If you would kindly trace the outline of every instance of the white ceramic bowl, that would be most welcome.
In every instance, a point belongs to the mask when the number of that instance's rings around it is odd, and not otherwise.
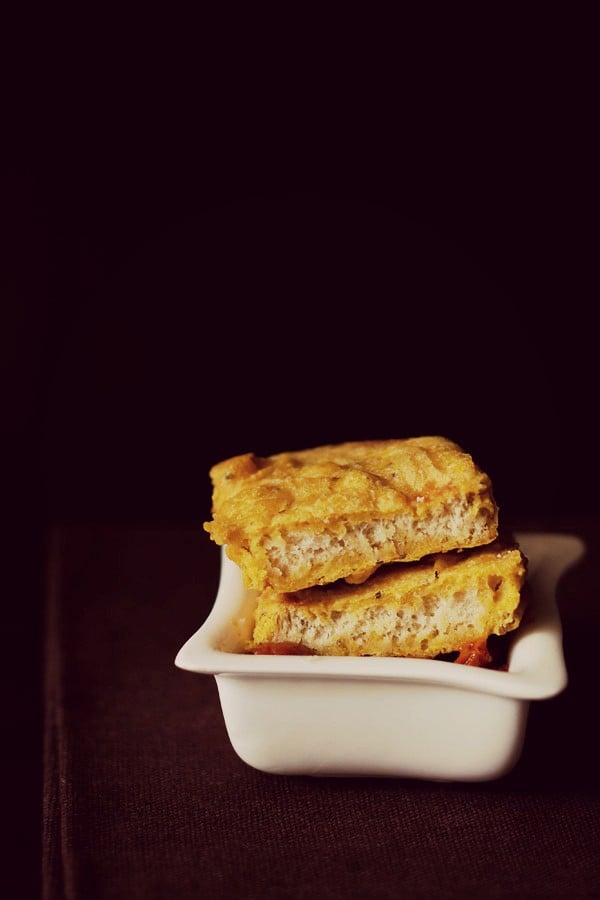
[[[554,593],[560,576],[584,554],[584,543],[576,536],[550,533],[521,533],[516,536],[529,560],[528,578],[532,589],[531,616],[511,638],[507,671],[465,666],[444,661],[399,658],[249,655],[238,651],[243,637],[251,630],[254,593],[243,588],[240,570],[222,551],[220,584],[214,606],[207,619],[176,655],[175,664],[182,669],[215,676],[225,723],[232,746],[242,760],[263,772],[293,775],[399,777],[438,780],[482,781],[498,778],[510,770],[518,760],[523,746],[530,701],[553,697],[566,687],[567,675],[562,646],[562,630]]]

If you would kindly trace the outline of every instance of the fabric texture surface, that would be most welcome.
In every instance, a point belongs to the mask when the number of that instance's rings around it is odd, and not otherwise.
[[[393,779],[307,778],[269,775],[250,768],[236,756],[227,738],[214,678],[181,671],[174,666],[175,653],[209,614],[218,582],[219,554],[197,523],[133,524],[57,524],[49,534],[47,574],[43,836],[43,900],[182,900],[195,897],[300,900],[431,898],[578,898],[600,896],[600,748],[593,716],[597,672],[587,647],[600,622],[591,563],[599,544],[600,524],[589,524],[582,534],[588,545],[587,558],[561,581],[559,596],[570,681],[567,690],[555,699],[532,704],[523,754],[513,771],[498,781],[472,784]]]

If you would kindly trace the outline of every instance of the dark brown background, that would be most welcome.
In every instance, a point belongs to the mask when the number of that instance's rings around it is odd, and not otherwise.
[[[75,68],[56,60],[49,83],[37,75],[17,96],[11,160],[3,172],[3,248],[6,253],[2,443],[7,452],[5,519],[9,557],[4,607],[8,629],[3,747],[19,846],[25,855],[21,878],[37,857],[41,669],[42,547],[47,524],[55,519],[203,521],[209,509],[208,467],[223,456],[248,450],[264,454],[331,441],[442,432],[463,444],[492,475],[504,519],[534,516],[594,516],[600,499],[595,473],[596,341],[592,326],[597,280],[587,167],[587,116],[561,84],[561,68],[545,69],[544,91],[535,80],[518,92],[520,104],[506,98],[502,77],[481,89],[470,79],[464,119],[438,83],[425,132],[409,96],[383,119],[373,111],[358,123],[354,101],[319,116],[294,112],[303,85],[270,94],[266,112],[259,111],[246,80],[206,66],[195,90],[176,90],[156,60],[122,80],[86,64],[82,48]],[[277,81],[264,72],[261,87]]]

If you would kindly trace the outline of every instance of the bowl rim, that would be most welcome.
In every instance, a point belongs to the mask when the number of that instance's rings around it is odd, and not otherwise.
[[[442,660],[393,657],[349,657],[254,655],[221,649],[219,645],[248,594],[242,583],[241,570],[227,557],[226,548],[221,548],[220,580],[214,604],[205,621],[178,651],[174,663],[178,668],[201,674],[265,678],[332,679],[349,683],[356,680],[388,681],[459,689],[527,700],[550,698],[565,689],[568,679],[562,643],[562,626],[556,599],[556,590],[559,580],[585,553],[585,543],[574,534],[518,531],[515,536],[528,560],[528,579],[531,586],[530,615],[515,633],[510,646],[507,671],[455,664]]]

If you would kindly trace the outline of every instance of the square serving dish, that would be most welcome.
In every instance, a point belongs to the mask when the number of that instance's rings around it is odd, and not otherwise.
[[[556,587],[561,576],[584,554],[584,544],[577,536],[549,533],[520,533],[516,536],[529,561],[528,576],[531,592],[529,615],[511,638],[506,670],[485,669],[438,660],[397,658],[251,655],[239,651],[244,637],[250,634],[255,591],[244,589],[239,568],[221,551],[220,583],[213,608],[203,624],[178,652],[174,665],[186,670],[215,677],[228,736],[236,753],[247,764],[266,773],[315,776],[398,777],[448,781],[481,781],[499,778],[515,765],[522,751],[530,702],[554,697],[567,686],[567,674],[562,646],[562,629],[556,601]]]

